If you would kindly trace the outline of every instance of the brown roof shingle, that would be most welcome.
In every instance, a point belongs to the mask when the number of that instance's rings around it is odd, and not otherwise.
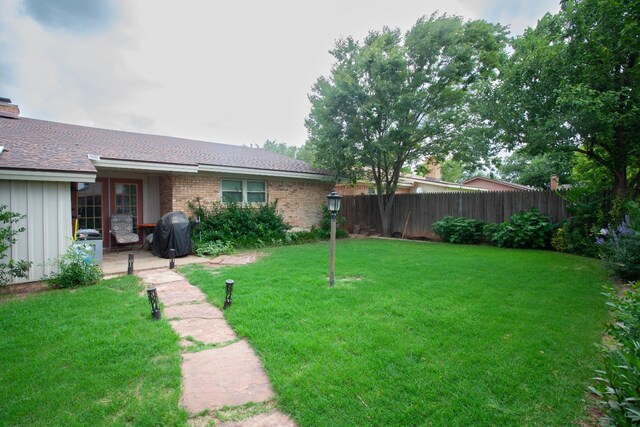
[[[0,156],[0,168],[66,172],[95,172],[96,170],[86,155],[91,154],[99,155],[101,159],[121,160],[194,166],[198,165],[221,166],[296,173],[329,175],[327,171],[315,168],[303,161],[294,159],[262,149],[237,146],[171,137],[95,128],[46,121],[27,118],[13,119],[0,117],[0,146],[4,146],[5,150]]]

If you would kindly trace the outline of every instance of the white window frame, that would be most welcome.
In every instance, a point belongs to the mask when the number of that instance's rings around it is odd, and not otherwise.
[[[223,181],[240,181],[242,188],[242,200],[240,203],[243,205],[253,204],[266,205],[268,198],[267,187],[267,181],[261,180],[249,179],[227,178],[222,178],[220,181],[220,199],[222,204],[228,203],[223,200]],[[256,182],[264,184],[264,202],[248,202],[248,182]],[[254,191],[251,193],[259,193]]]

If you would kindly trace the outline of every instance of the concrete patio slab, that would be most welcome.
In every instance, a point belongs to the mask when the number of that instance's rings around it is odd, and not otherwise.
[[[247,342],[243,340],[225,347],[212,349],[196,353],[188,353],[183,355],[182,371],[184,390],[182,405],[192,414],[196,414],[204,410],[244,404],[251,402],[262,402],[273,398],[274,394],[268,379],[262,368],[260,361]]]
[[[244,265],[249,264],[255,262],[259,258],[265,254],[259,253],[244,253],[246,254],[228,255],[222,255],[210,260],[211,265]]]
[[[134,274],[151,269],[168,268],[170,260],[156,257],[149,251],[138,250],[114,252],[107,252],[103,253],[103,261],[102,268],[105,276],[120,275],[127,273],[128,265],[128,257],[129,253],[134,253]],[[212,259],[199,257],[194,255],[190,255],[184,257],[176,258],[174,263],[178,266],[197,263],[206,264],[210,263]]]
[[[145,282],[157,284],[167,283],[180,281],[184,281],[184,277],[177,273],[169,269],[165,270],[159,269],[154,270],[142,271],[135,274],[142,278]]]

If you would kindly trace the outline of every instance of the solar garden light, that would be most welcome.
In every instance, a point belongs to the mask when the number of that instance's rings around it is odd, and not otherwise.
[[[157,320],[161,319],[161,313],[159,307],[159,302],[157,292],[155,287],[152,287],[147,289],[147,293],[151,307],[152,311],[151,312],[153,318]]]
[[[169,267],[170,269],[174,269],[175,267],[175,257],[176,253],[175,249],[170,249],[169,251],[170,263]]]
[[[225,281],[226,287],[226,294],[223,308],[225,309],[231,305],[232,303],[232,295],[234,282],[231,278]]]
[[[342,196],[338,195],[334,187],[332,192],[327,196],[328,208],[331,214],[330,248],[330,276],[329,283],[331,287],[334,285],[335,267],[335,255],[336,233],[336,219],[337,213],[340,209]]]
[[[127,274],[129,275],[133,275],[134,273],[134,255],[133,253],[129,253],[128,256],[128,265]]]

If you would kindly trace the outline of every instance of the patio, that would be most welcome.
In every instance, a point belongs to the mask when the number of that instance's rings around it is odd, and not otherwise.
[[[128,264],[128,256],[130,253],[134,254],[134,272],[165,267],[169,267],[170,260],[162,258],[155,257],[151,251],[134,249],[130,251],[111,252],[105,251],[103,254],[103,260],[102,269],[106,277],[127,274]],[[176,266],[199,263],[204,264],[213,262],[208,258],[204,258],[193,255],[189,255],[184,257],[176,257],[175,262]]]

